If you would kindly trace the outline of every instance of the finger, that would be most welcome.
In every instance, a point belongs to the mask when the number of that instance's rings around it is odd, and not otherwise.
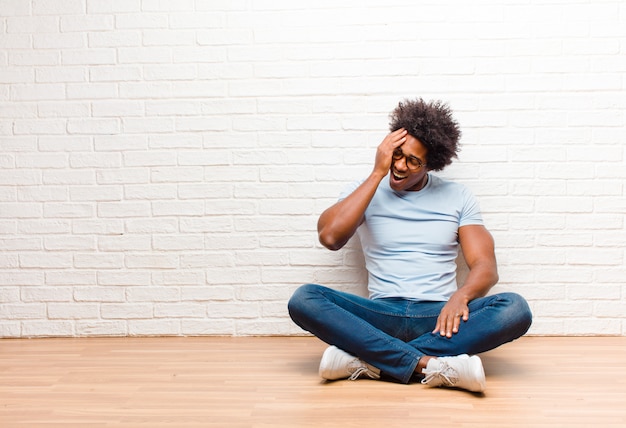
[[[406,135],[402,134],[400,135],[392,135],[388,136],[388,142],[394,150],[406,142]]]
[[[400,134],[394,133],[389,133],[380,144],[379,148],[385,151],[389,150],[392,151],[394,150],[405,142],[406,138],[405,134],[399,133]]]
[[[397,130],[388,134],[388,137],[393,140],[397,140],[402,138],[406,136],[407,135],[407,131],[405,129],[401,128]]]
[[[399,133],[394,135],[395,142],[399,143],[403,143],[406,141],[407,131],[403,129],[401,129]]]
[[[458,318],[456,315],[451,317],[448,323],[448,327],[446,337],[451,338],[453,334],[457,332],[458,330],[458,326],[457,321],[458,323]]]
[[[442,316],[440,315],[437,320],[436,325],[432,333],[435,334],[443,331],[443,327]]]
[[[453,325],[452,332],[454,333],[458,333],[460,325],[460,324],[463,314],[456,314],[453,320]]]
[[[444,336],[450,338],[452,335],[452,331],[454,320],[454,319],[453,315],[450,315],[445,318],[443,330],[442,328],[441,332],[441,336]]]
[[[404,128],[400,128],[397,130],[392,132],[390,135],[405,135],[408,131],[407,132]]]
[[[434,329],[433,329],[432,333],[435,334],[440,331],[440,323],[439,319],[438,319]]]

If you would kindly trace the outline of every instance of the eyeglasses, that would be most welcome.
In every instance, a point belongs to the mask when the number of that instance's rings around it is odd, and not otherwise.
[[[412,171],[416,171],[427,165],[416,157],[412,155],[408,155],[408,156],[403,153],[402,149],[398,147],[394,151],[392,157],[395,162],[405,157],[408,169]]]

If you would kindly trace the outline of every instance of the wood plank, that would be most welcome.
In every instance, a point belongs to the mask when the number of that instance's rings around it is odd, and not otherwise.
[[[405,385],[371,380],[324,382],[317,375],[319,359],[326,345],[312,337],[165,337],[155,338],[5,339],[0,342],[0,426],[93,427],[125,426],[132,427],[404,427],[408,425],[470,427],[626,427],[626,337],[527,337],[482,355],[487,377],[487,393],[478,395],[458,390],[428,388],[418,384]]]

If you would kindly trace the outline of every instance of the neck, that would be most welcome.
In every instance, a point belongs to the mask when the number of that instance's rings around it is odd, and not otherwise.
[[[428,181],[428,173],[426,173],[422,180],[414,186],[406,190],[411,191],[418,191],[423,189],[427,183]]]

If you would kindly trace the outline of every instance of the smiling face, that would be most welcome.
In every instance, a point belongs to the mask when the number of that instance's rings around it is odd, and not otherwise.
[[[397,149],[402,152],[402,156],[394,156],[390,169],[390,186],[393,190],[400,191],[417,191],[424,187],[427,181],[427,175],[428,169],[426,165],[427,154],[428,150],[424,146],[419,140],[412,136],[407,134],[406,137],[406,142]],[[415,168],[416,160],[425,166]]]

